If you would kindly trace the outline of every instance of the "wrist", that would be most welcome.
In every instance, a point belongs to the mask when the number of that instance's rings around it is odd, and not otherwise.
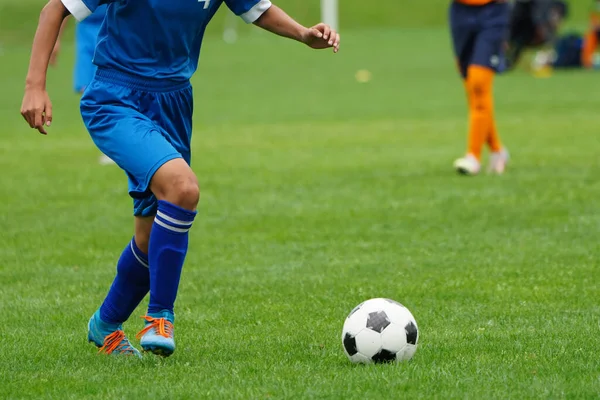
[[[27,78],[26,80],[25,87],[26,90],[36,90],[38,89],[45,90],[46,83],[45,80]]]
[[[306,27],[302,26],[300,31],[297,36],[297,40],[302,43],[306,44],[310,35],[310,33],[311,29]]]

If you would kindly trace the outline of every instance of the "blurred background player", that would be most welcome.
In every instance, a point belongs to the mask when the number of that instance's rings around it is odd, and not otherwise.
[[[496,0],[454,0],[450,7],[450,23],[454,49],[460,72],[464,82],[468,100],[469,112],[468,148],[466,156],[455,160],[454,167],[460,174],[475,175],[480,172],[482,147],[487,143],[491,151],[489,171],[498,174],[503,173],[508,161],[508,153],[501,143],[495,124],[493,97],[493,82],[496,73],[504,69],[503,47],[509,26],[509,6],[506,1]]]
[[[558,32],[562,23],[568,15],[568,7],[565,1],[557,0],[517,0],[511,10],[510,25],[507,54],[506,53],[507,67],[510,69],[514,68],[518,63],[525,50],[535,48],[554,47]]]
[[[104,5],[99,7],[86,19],[76,24],[75,39],[75,44],[76,48],[73,78],[74,91],[79,94],[83,94],[86,88],[93,78],[97,67],[93,64],[93,60],[98,34],[106,13],[107,6]],[[60,37],[68,21],[66,18],[61,27],[61,33],[52,53],[51,60],[51,64],[55,65],[60,51],[61,45]],[[106,165],[115,163],[107,156],[102,154],[99,159],[100,164]]]
[[[594,0],[590,18],[590,24],[589,28],[585,33],[575,32],[570,32],[558,37],[551,49],[537,52],[532,65],[534,72],[542,71],[546,69],[581,68],[591,69],[600,67],[600,61],[598,55],[598,47],[600,35],[600,0]]]

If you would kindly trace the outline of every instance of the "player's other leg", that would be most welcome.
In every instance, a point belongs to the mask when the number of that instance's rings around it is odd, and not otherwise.
[[[453,47],[459,70],[467,91],[467,95],[469,110],[469,120],[471,126],[471,120],[472,100],[469,95],[468,76],[468,70],[471,63],[478,31],[477,18],[479,7],[470,6],[455,2],[451,3],[449,16]],[[479,138],[473,137],[473,132],[470,126],[469,135],[469,151],[466,156],[458,159],[454,162],[454,168],[460,173],[473,175],[478,173],[480,169],[479,159],[483,142],[478,146]],[[475,153],[471,155],[471,151]]]
[[[136,235],[125,247],[117,264],[117,274],[101,306],[94,314],[88,323],[88,340],[100,348],[100,352],[108,354],[124,354],[141,356],[138,350],[132,346],[123,332],[123,324],[130,316],[149,291],[150,285],[150,278],[148,260],[148,246],[145,233],[152,227],[153,218],[136,218]]]

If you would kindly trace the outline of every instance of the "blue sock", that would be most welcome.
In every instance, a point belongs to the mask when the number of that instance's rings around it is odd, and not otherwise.
[[[148,292],[150,287],[150,274],[148,266],[148,257],[136,246],[134,238],[123,251],[117,265],[117,274],[109,291],[100,309],[100,317],[102,321],[112,324],[121,324],[127,320]]]
[[[150,284],[150,298],[148,313],[155,313],[166,310],[172,313],[177,293],[182,270],[188,247],[188,233],[196,215],[196,211],[189,211],[161,199],[158,203],[158,209],[151,232],[149,246]]]

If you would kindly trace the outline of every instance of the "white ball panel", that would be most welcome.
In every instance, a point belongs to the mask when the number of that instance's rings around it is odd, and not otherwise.
[[[360,353],[358,353],[348,358],[354,363],[358,363],[367,364],[372,363],[372,360],[364,355]]]
[[[371,357],[378,353],[382,346],[381,335],[377,332],[373,331],[369,329],[363,329],[356,337],[356,344],[358,352],[370,358]]]
[[[386,299],[380,298],[376,298],[365,301],[362,306],[361,309],[363,311],[367,314],[371,312],[376,312],[384,310],[386,305],[390,303],[385,300]]]
[[[391,323],[381,334],[382,348],[390,351],[395,353],[403,349],[407,345],[406,338],[406,333],[404,327],[396,324]]]
[[[343,338],[346,332],[353,336],[357,334],[366,327],[367,315],[360,309],[348,317],[347,317],[344,323],[342,337]]]
[[[388,302],[385,307],[385,311],[389,318],[391,322],[404,326],[414,319],[412,315],[408,309],[404,307],[397,304]]]
[[[397,360],[400,361],[407,361],[411,359],[415,355],[417,348],[417,346],[409,344],[407,344],[403,350],[397,353]]]

